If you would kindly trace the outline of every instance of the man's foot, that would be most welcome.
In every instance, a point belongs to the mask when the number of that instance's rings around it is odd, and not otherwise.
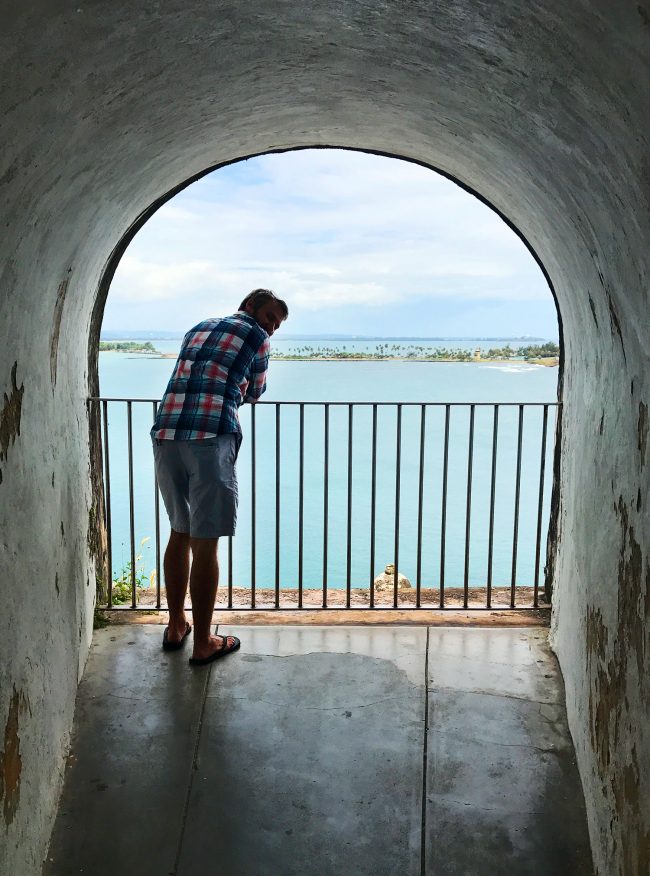
[[[192,665],[204,665],[237,650],[240,646],[240,640],[234,636],[210,636],[208,642],[200,648],[195,641],[193,654],[189,661]]]
[[[192,629],[191,625],[187,621],[183,621],[183,626],[175,626],[171,623],[165,628],[162,646],[165,651],[178,650],[184,645],[185,640],[190,633]]]

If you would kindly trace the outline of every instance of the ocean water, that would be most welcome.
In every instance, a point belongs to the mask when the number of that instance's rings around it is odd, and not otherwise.
[[[352,587],[365,587],[395,556],[395,508],[399,504],[399,571],[416,583],[422,419],[425,402],[420,575],[422,586],[437,586],[440,578],[442,495],[445,408],[434,403],[475,403],[468,571],[470,587],[485,585],[487,570],[493,424],[493,408],[480,403],[556,402],[557,369],[521,363],[431,363],[400,361],[271,361],[265,402],[329,402],[327,521],[327,563],[324,559],[325,414],[323,405],[304,405],[303,586],[321,588],[325,573],[329,588],[345,587],[349,573]],[[237,586],[273,587],[276,579],[276,543],[279,539],[278,579],[281,587],[297,587],[299,530],[299,406],[282,404],[278,422],[275,404],[255,406],[255,499],[256,561],[252,569],[252,430],[250,405],[240,410],[244,438],[238,462],[240,501],[237,534],[232,542],[232,581]],[[447,587],[462,586],[465,568],[469,430],[470,408],[454,405],[450,410],[444,579]],[[509,586],[512,572],[518,408],[505,406],[499,410],[494,526],[493,586]],[[516,585],[533,585],[543,407],[525,409],[522,438]],[[154,480],[149,432],[154,408],[149,401],[133,405],[133,466],[136,545],[145,575],[155,568]],[[161,397],[174,364],[174,360],[109,352],[100,354],[100,384],[102,396],[153,400]],[[114,575],[124,568],[130,557],[126,404],[109,403],[112,552]],[[401,402],[399,491],[396,487],[397,406],[377,407],[375,559],[371,569],[372,405],[355,405],[351,428],[348,407],[340,402]],[[551,492],[555,408],[549,408],[542,532],[542,547],[545,543]],[[462,348],[505,346],[503,341],[455,342]],[[316,342],[276,341],[274,347],[287,350]],[[226,539],[220,550],[223,582],[228,564],[228,545]],[[163,547],[170,529],[161,505],[160,526]],[[177,352],[180,341],[154,342],[164,352]],[[322,346],[352,349],[350,342],[322,341]],[[279,462],[279,490],[276,494],[276,458]],[[431,346],[452,346],[452,342],[432,342]],[[280,448],[276,455],[276,435],[279,428]]]

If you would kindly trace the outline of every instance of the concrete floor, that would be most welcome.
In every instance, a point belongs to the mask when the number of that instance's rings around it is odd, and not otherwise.
[[[219,627],[242,637],[242,651],[203,669],[190,668],[186,653],[164,653],[160,648],[162,626],[127,625],[98,630],[77,700],[74,734],[64,790],[43,874],[188,876],[197,872],[251,876],[371,876],[472,874],[550,876],[592,874],[583,798],[566,723],[562,682],[543,629],[411,627]]]

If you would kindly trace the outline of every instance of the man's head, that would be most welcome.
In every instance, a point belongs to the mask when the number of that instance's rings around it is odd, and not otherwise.
[[[263,289],[256,289],[247,295],[240,305],[239,310],[247,313],[254,318],[263,329],[271,336],[275,331],[288,316],[288,308],[285,302],[277,297],[271,290]]]

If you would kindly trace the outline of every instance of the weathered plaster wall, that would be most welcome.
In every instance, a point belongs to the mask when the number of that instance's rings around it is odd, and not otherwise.
[[[78,678],[90,639],[95,544],[88,538],[93,509],[85,402],[89,381],[86,344],[99,282],[114,248],[143,211],[183,181],[213,165],[257,152],[306,145],[343,145],[393,153],[437,166],[482,194],[514,222],[544,261],[559,298],[566,348],[559,540],[554,565],[555,608],[553,638],[565,675],[570,719],[586,793],[596,866],[601,875],[647,873],[650,836],[649,640],[648,407],[650,329],[648,317],[650,6],[638,2],[474,0],[305,0],[301,3],[176,0],[140,3],[55,0],[12,3],[3,8],[1,116],[6,143],[0,161],[0,281],[1,285],[0,412],[0,577],[3,599],[0,639],[0,862],[8,874],[36,873],[45,849],[61,774]]]

